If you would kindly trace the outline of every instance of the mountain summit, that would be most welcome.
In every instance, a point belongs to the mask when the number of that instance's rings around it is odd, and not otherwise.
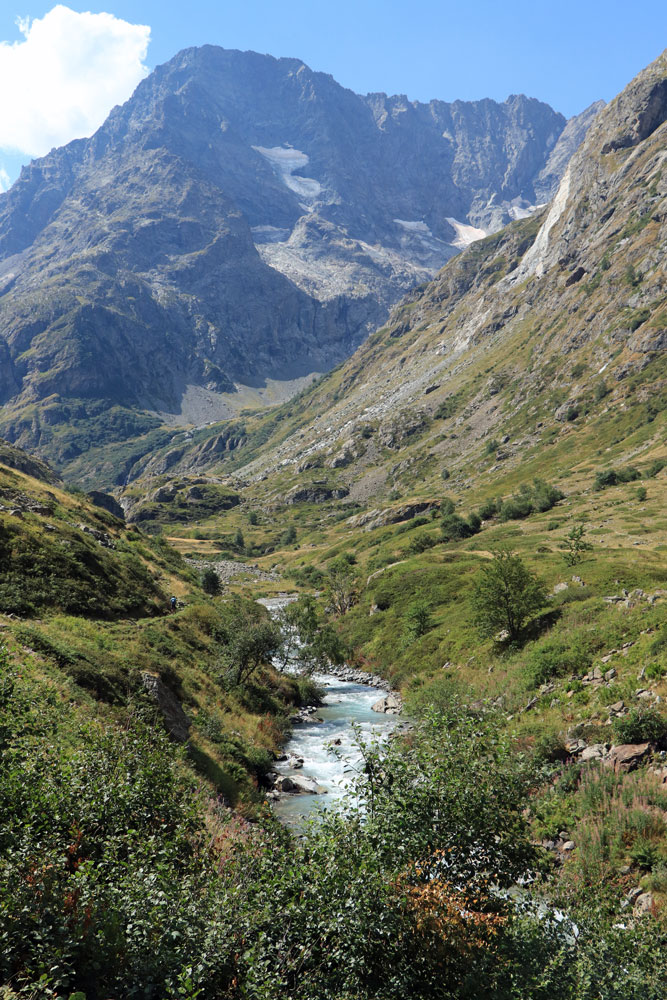
[[[273,392],[293,391],[293,380],[328,369],[351,353],[407,289],[428,278],[456,251],[513,217],[523,216],[551,193],[595,108],[570,123],[540,101],[516,95],[501,104],[491,101],[422,104],[377,93],[362,98],[296,60],[206,47],[186,50],[153,72],[90,139],[75,141],[26,167],[12,189],[0,198],[0,397],[5,406],[2,426],[7,436],[62,462],[97,437],[90,425],[113,404],[134,412],[116,420],[116,437],[136,431],[136,409],[154,411],[169,423],[188,421],[200,424],[267,397],[266,379],[290,384]],[[82,427],[63,448],[58,428]]]
[[[666,52],[642,72],[597,117],[570,162],[551,205],[476,243],[446,264],[434,280],[412,291],[393,312],[387,325],[368,338],[347,362],[283,410],[263,417],[263,427],[272,424],[272,436],[256,433],[248,420],[242,448],[222,448],[229,431],[211,430],[188,448],[155,455],[147,469],[150,474],[236,470],[239,480],[250,484],[253,502],[265,506],[298,487],[301,495],[322,482],[350,502],[382,502],[388,493],[416,493],[429,500],[442,491],[441,469],[448,471],[448,489],[461,490],[481,485],[502,492],[502,483],[522,469],[609,462],[628,464],[644,456],[662,460],[667,382],[667,311],[665,257],[667,246],[667,56]]]

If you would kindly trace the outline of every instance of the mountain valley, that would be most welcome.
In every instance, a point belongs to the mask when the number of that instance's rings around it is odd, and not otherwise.
[[[181,53],[150,76],[95,135],[35,161],[0,203],[3,431],[0,447],[0,984],[3,1000],[104,1000],[119,996],[219,1000],[665,1000],[667,979],[667,51],[612,100],[568,121],[534,99],[420,104],[376,94],[361,98],[298,62],[206,47]],[[338,802],[292,832],[274,810],[320,788],[310,760],[285,754],[290,736],[318,731],[331,677],[381,687],[376,712],[404,712],[390,736],[357,729],[317,746],[317,763],[335,757],[349,786]]]

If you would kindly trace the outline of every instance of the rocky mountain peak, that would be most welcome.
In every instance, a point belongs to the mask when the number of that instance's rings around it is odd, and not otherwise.
[[[0,197],[0,300],[2,376],[3,426],[8,437],[61,461],[82,445],[75,434],[67,448],[52,452],[57,426],[71,427],[74,411],[84,427],[109,405],[150,411],[170,423],[203,423],[295,391],[305,376],[325,371],[350,354],[406,291],[434,275],[447,259],[503,222],[532,212],[538,183],[543,194],[558,178],[565,156],[543,176],[566,125],[564,117],[537,100],[515,95],[502,104],[489,100],[421,103],[384,95],[359,96],[299,61],[207,46],[185,50],[151,74],[90,139],[76,141],[29,165],[9,192]]]

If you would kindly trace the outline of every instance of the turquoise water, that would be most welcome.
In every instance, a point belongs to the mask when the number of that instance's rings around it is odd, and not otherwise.
[[[399,717],[372,712],[371,705],[383,696],[385,692],[366,686],[344,681],[330,675],[317,675],[315,679],[326,689],[324,703],[316,712],[323,722],[310,722],[294,726],[294,735],[285,746],[286,754],[304,758],[303,767],[295,770],[286,762],[276,763],[276,770],[283,774],[302,774],[313,778],[328,791],[326,795],[286,794],[273,804],[274,810],[281,820],[292,827],[321,808],[330,808],[339,803],[351,778],[350,769],[359,765],[361,759],[356,743],[355,727],[365,742],[374,739],[384,740],[400,722]],[[339,739],[340,745],[332,746]]]
[[[286,762],[277,763],[274,768],[282,774],[299,774],[314,778],[328,793],[319,795],[286,793],[278,800],[272,803],[276,815],[289,826],[297,826],[305,819],[321,809],[331,808],[340,802],[353,775],[350,770],[359,765],[361,758],[356,743],[356,728],[363,742],[386,739],[392,731],[401,724],[400,717],[373,712],[370,706],[384,696],[385,692],[368,686],[341,680],[333,675],[321,674],[314,678],[325,690],[324,704],[315,713],[323,722],[309,722],[295,725],[293,735],[284,748],[288,756],[304,758],[303,768],[295,769]],[[295,598],[279,597],[260,601],[272,614]]]

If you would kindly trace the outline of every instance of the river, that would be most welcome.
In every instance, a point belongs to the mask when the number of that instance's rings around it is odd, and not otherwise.
[[[289,760],[275,764],[275,768],[279,773],[288,775],[299,774],[313,778],[326,790],[326,794],[298,794],[286,793],[273,803],[275,814],[288,826],[297,827],[307,818],[322,808],[329,808],[340,802],[349,778],[349,769],[359,764],[361,758],[356,745],[355,728],[359,730],[363,740],[384,740],[401,722],[400,717],[373,712],[371,706],[387,693],[376,688],[343,680],[329,674],[317,674],[314,679],[325,689],[324,702],[314,715],[323,722],[309,721],[295,725],[292,736],[284,748]],[[260,601],[272,613],[290,601],[288,597]],[[290,759],[303,758],[303,766],[297,769],[290,764]]]

